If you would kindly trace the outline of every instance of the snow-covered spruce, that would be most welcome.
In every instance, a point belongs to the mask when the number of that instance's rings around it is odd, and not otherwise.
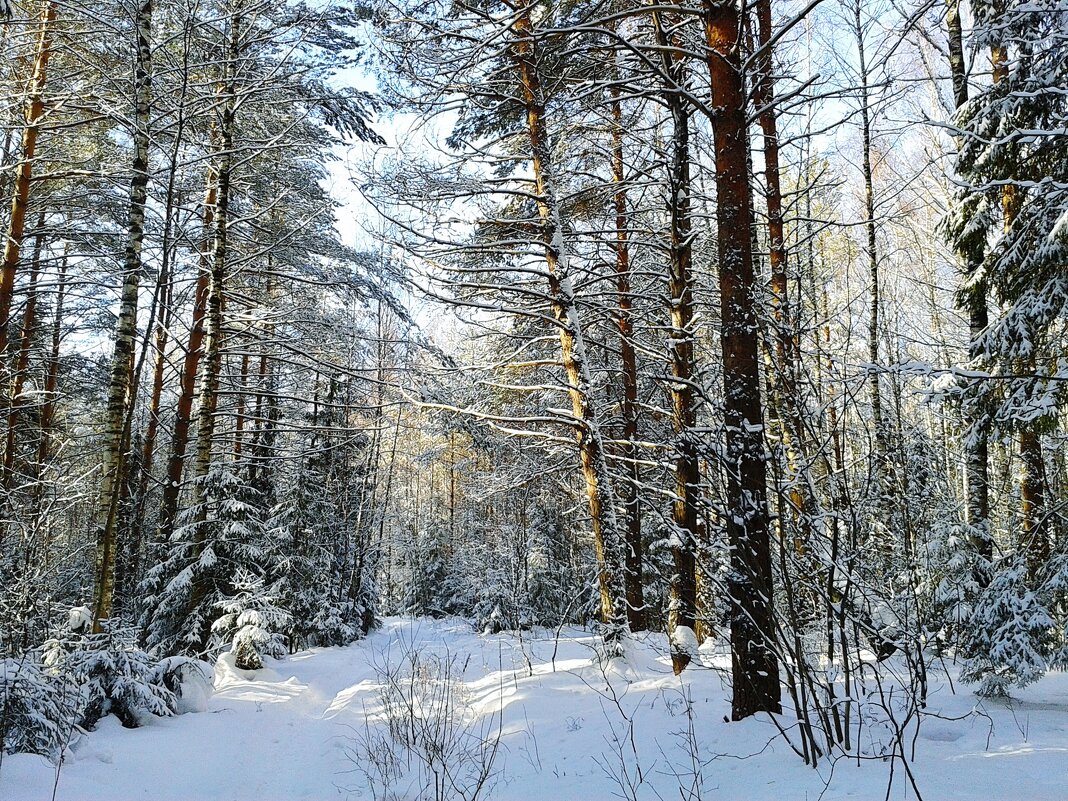
[[[150,655],[136,646],[136,630],[107,621],[99,634],[91,632],[91,617],[85,607],[72,610],[68,623],[42,647],[42,663],[44,668],[70,681],[77,687],[81,697],[75,722],[80,728],[93,729],[104,716],[114,714],[125,727],[136,727],[143,724],[150,716],[170,716],[177,710],[177,700],[174,692],[166,686],[158,664]]]
[[[39,652],[30,652],[17,659],[11,658],[0,660],[0,751],[7,754],[18,753],[33,753],[55,760],[80,732],[78,723],[85,705],[87,690],[76,683],[68,673],[49,669],[42,662]]]

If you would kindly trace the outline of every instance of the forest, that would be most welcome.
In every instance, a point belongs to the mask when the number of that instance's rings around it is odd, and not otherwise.
[[[0,294],[0,796],[16,799],[458,799],[1062,798],[1068,789],[1068,438],[1068,2],[1052,0],[0,0],[0,226],[4,232]]]

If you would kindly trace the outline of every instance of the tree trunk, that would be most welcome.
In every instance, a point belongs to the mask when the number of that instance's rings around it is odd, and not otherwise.
[[[222,365],[223,315],[224,289],[229,252],[229,206],[233,157],[232,152],[236,102],[236,71],[240,50],[239,44],[241,16],[236,10],[229,19],[227,54],[222,85],[222,107],[219,128],[220,143],[215,212],[215,232],[206,302],[205,321],[204,369],[201,376],[194,469],[193,506],[196,510],[196,523],[192,543],[192,559],[197,562],[205,549],[209,509],[205,482],[211,467]],[[189,605],[194,610],[207,595],[209,577],[202,572],[195,572],[192,581]],[[200,634],[199,647],[206,647],[210,632],[210,621],[205,620]]]
[[[148,412],[148,419],[142,448],[141,471],[136,496],[138,507],[138,518],[141,519],[155,456],[155,446],[158,435],[165,367],[167,363],[166,354],[173,311],[172,306],[173,282],[165,255],[165,261],[159,277],[160,287],[158,303],[159,309],[159,317],[155,332],[153,349],[155,353]],[[166,241],[164,251],[166,255]]]
[[[52,428],[54,417],[60,358],[60,352],[67,272],[67,257],[64,253],[60,266],[51,335],[50,349],[43,388],[43,402],[40,415],[40,438],[37,456],[38,478],[51,456]]]
[[[582,327],[579,319],[561,221],[551,161],[534,35],[528,13],[524,11],[514,24],[516,39],[513,53],[520,79],[529,136],[546,265],[548,270],[552,311],[558,326],[562,358],[571,397],[575,431],[597,553],[602,621],[605,627],[605,650],[614,655],[621,655],[621,641],[628,628],[623,575],[622,546],[599,416],[592,402],[592,384]]]
[[[272,389],[274,381],[274,373],[272,361],[269,357],[267,343],[273,339],[275,325],[271,322],[265,322],[259,347],[260,352],[256,383],[257,388],[253,416],[254,430],[250,446],[250,473],[262,486],[266,484],[271,460],[271,447],[274,435],[274,399]],[[268,253],[268,268],[265,274],[263,293],[263,303],[270,308],[273,302],[274,288],[272,273],[271,255]]]
[[[218,189],[215,211],[215,235],[211,258],[205,320],[204,368],[200,384],[194,474],[194,505],[199,505],[198,520],[205,518],[207,511],[204,507],[203,481],[210,469],[222,364],[223,300],[228,252],[229,201],[231,180],[233,123],[235,112],[233,73],[236,60],[236,20],[231,25],[231,55],[227,63],[226,96],[224,102],[220,127],[220,151],[217,183]]]
[[[24,230],[39,124],[44,111],[43,93],[46,81],[48,63],[51,52],[51,29],[56,17],[56,2],[48,2],[44,8],[34,58],[32,75],[26,99],[25,124],[23,129],[20,160],[16,169],[11,207],[0,275],[0,364],[6,364],[6,355],[8,334],[15,282]]]
[[[874,432],[876,490],[882,503],[882,497],[888,489],[885,480],[885,469],[886,447],[879,373],[876,368],[879,363],[880,291],[878,254],[877,250],[873,179],[869,79],[861,14],[861,0],[854,0],[854,21],[858,50],[858,67],[861,84],[861,95],[862,173],[865,189],[865,229],[866,241],[865,252],[868,259],[869,277],[868,355],[869,365],[869,385],[872,420]]]
[[[65,251],[60,264],[52,324],[50,348],[45,370],[39,424],[39,437],[35,469],[35,483],[33,495],[33,520],[40,521],[43,507],[44,493],[43,473],[51,456],[52,430],[56,403],[64,306],[67,272],[67,255]],[[50,538],[51,526],[44,525],[45,536],[42,548],[46,566],[51,553]]]
[[[204,239],[201,244],[191,326],[181,373],[175,411],[175,418],[160,511],[157,541],[164,543],[170,539],[174,529],[191,427],[193,403],[199,366],[203,353],[208,290],[210,281],[211,231],[214,223],[218,186],[214,169],[208,169],[203,212]]]
[[[250,356],[247,352],[242,355],[238,384],[236,417],[234,431],[233,459],[236,464],[241,462],[246,413],[246,392],[250,360]],[[313,430],[316,430],[313,423]]]
[[[730,605],[733,687],[732,716],[736,721],[762,711],[781,712],[781,692],[775,642],[770,541],[755,305],[756,293],[751,240],[751,190],[747,168],[746,94],[741,64],[738,9],[734,0],[704,0],[703,15],[712,90],[713,126],[716,173],[722,349],[724,377],[724,419],[726,431],[727,530],[730,552],[728,587]]]
[[[633,631],[643,630],[645,626],[645,608],[643,582],[644,552],[642,538],[639,496],[640,473],[636,441],[638,437],[638,389],[636,352],[633,342],[632,297],[628,235],[627,200],[623,146],[623,125],[620,85],[613,83],[610,89],[612,121],[612,166],[615,189],[613,196],[616,231],[615,253],[622,388],[623,445],[621,454],[625,476],[619,491],[623,513],[625,588],[629,625]]]
[[[700,539],[700,495],[699,440],[695,432],[697,395],[694,383],[693,293],[690,200],[692,190],[690,178],[689,112],[682,92],[687,83],[686,71],[678,51],[679,43],[667,35],[660,14],[654,11],[653,20],[663,70],[673,85],[666,87],[664,96],[673,123],[667,181],[670,226],[669,297],[671,327],[668,342],[672,379],[669,385],[675,441],[671,548],[674,568],[669,582],[668,631],[673,671],[680,674],[693,658],[697,631],[697,552]]]
[[[775,410],[787,474],[785,478],[795,530],[794,547],[799,556],[805,553],[810,535],[806,514],[808,505],[806,493],[801,488],[801,458],[799,452],[803,430],[799,415],[796,385],[797,361],[795,330],[789,296],[788,255],[785,244],[778,134],[774,92],[771,0],[757,0],[756,11],[758,27],[755,89],[754,96],[762,132],[769,248],[770,282],[773,321],[775,326],[774,348],[775,360],[771,404]]]
[[[988,461],[988,435],[980,412],[967,421],[970,430],[965,463],[966,520],[969,528],[969,538],[973,547],[982,560],[988,563],[993,560],[993,544],[990,528]],[[982,268],[981,258],[972,253],[965,254],[965,273],[970,283],[962,293],[969,319],[970,349],[974,358],[978,341],[988,326],[987,295],[986,280],[976,280]],[[956,109],[960,109],[968,101],[968,88],[960,11],[960,0],[947,0],[947,32],[949,61]],[[976,578],[983,587],[989,581],[989,570],[978,570]]]
[[[1020,507],[1022,519],[1022,545],[1026,549],[1029,577],[1036,582],[1051,555],[1051,544],[1044,515],[1045,475],[1040,433],[1032,427],[1019,432],[1019,445],[1021,466],[1020,475]]]
[[[97,543],[95,564],[93,621],[94,631],[100,631],[101,621],[111,616],[115,583],[118,515],[125,475],[124,435],[127,429],[127,418],[136,398],[136,387],[132,381],[137,329],[137,313],[149,171],[149,118],[151,103],[151,48],[153,0],[137,0],[134,23],[137,45],[137,54],[134,74],[135,122],[133,134],[134,155],[123,278],[111,370],[105,425],[100,497],[97,515]]]
[[[26,303],[24,308],[19,349],[14,368],[14,376],[9,397],[7,420],[7,432],[3,464],[3,486],[6,491],[11,489],[14,475],[15,459],[17,447],[17,424],[19,413],[23,404],[21,397],[25,382],[36,323],[37,288],[44,237],[43,227],[46,216],[42,212],[38,217]]]

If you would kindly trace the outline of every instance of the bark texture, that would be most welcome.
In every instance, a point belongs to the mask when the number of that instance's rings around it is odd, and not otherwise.
[[[114,600],[118,519],[122,492],[125,485],[125,447],[128,417],[136,398],[136,387],[133,379],[137,329],[138,294],[141,274],[149,168],[151,89],[151,45],[153,0],[136,0],[134,21],[137,49],[134,77],[135,112],[134,116],[132,176],[120,303],[115,332],[105,423],[100,495],[97,513],[97,540],[94,579],[93,627],[99,632],[102,620],[111,616]]]
[[[537,61],[536,42],[528,13],[525,9],[517,17],[513,27],[516,40],[513,50],[525,110],[545,258],[549,278],[551,307],[559,333],[562,359],[572,403],[573,421],[597,554],[602,621],[605,627],[606,649],[613,655],[620,655],[621,639],[628,630],[627,609],[623,577],[623,551],[611,478],[608,468],[600,417],[592,401],[592,382],[582,326],[579,318],[553,174],[544,103]]]
[[[694,332],[693,327],[694,308],[692,262],[692,224],[690,212],[690,129],[689,110],[683,92],[688,81],[679,43],[668,32],[666,22],[659,12],[654,12],[653,19],[664,72],[672,84],[665,88],[665,100],[672,122],[667,190],[670,227],[668,277],[670,327],[668,345],[672,376],[669,386],[674,434],[674,490],[671,545],[673,568],[669,583],[668,630],[673,671],[680,674],[691,661],[698,628],[697,591],[697,555],[700,538],[700,490],[699,441],[695,432],[698,395],[695,384]]]
[[[634,631],[644,630],[645,626],[645,608],[643,584],[643,565],[644,555],[638,487],[641,480],[636,442],[638,437],[638,387],[636,351],[633,342],[632,295],[630,257],[628,238],[628,217],[625,166],[623,148],[623,120],[621,92],[617,82],[611,86],[612,143],[613,202],[616,229],[615,258],[622,391],[621,410],[623,421],[621,456],[625,479],[620,482],[619,495],[623,514],[625,587],[629,626]]]
[[[52,29],[57,15],[57,5],[49,1],[44,7],[34,55],[33,66],[25,103],[24,124],[21,143],[21,156],[15,171],[11,206],[0,274],[0,362],[6,363],[7,340],[15,283],[29,203],[31,181],[40,121],[44,111],[44,89],[46,84],[48,63],[50,58]]]
[[[781,692],[775,644],[770,540],[755,304],[756,296],[751,233],[751,189],[747,167],[748,153],[745,84],[741,65],[739,8],[734,0],[703,0],[703,17],[712,90],[713,126],[716,174],[722,357],[724,373],[724,421],[726,430],[727,530],[730,551],[729,592],[733,682],[732,719],[739,720],[759,712],[781,712]]]

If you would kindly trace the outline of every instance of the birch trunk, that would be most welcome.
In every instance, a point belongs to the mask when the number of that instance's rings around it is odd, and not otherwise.
[[[228,251],[229,201],[231,183],[233,126],[235,107],[233,78],[236,59],[237,19],[231,22],[231,51],[226,68],[225,93],[220,129],[220,150],[217,182],[218,186],[215,210],[215,235],[212,249],[205,318],[204,370],[201,376],[194,471],[196,482],[193,489],[194,506],[200,506],[198,517],[201,521],[205,516],[203,480],[209,473],[214,439],[222,361],[223,315],[223,298]]]
[[[125,481],[124,435],[127,429],[127,419],[136,397],[136,387],[133,382],[134,353],[136,345],[138,296],[142,259],[149,165],[152,54],[151,49],[153,0],[137,0],[134,23],[137,45],[137,55],[134,73],[135,121],[133,136],[134,152],[127,235],[119,313],[115,333],[105,424],[100,496],[97,514],[97,540],[94,581],[93,631],[101,631],[101,621],[111,616],[114,596],[118,517],[122,491]]]
[[[870,108],[870,86],[861,15],[861,0],[855,0],[853,8],[855,31],[858,49],[858,64],[861,94],[862,174],[865,190],[865,220],[864,224],[866,240],[865,251],[868,260],[869,282],[868,351],[869,369],[869,388],[875,446],[876,491],[880,494],[880,505],[886,491],[885,472],[886,445],[879,374],[875,368],[879,362],[879,334],[881,305],[879,267],[875,220]]]

